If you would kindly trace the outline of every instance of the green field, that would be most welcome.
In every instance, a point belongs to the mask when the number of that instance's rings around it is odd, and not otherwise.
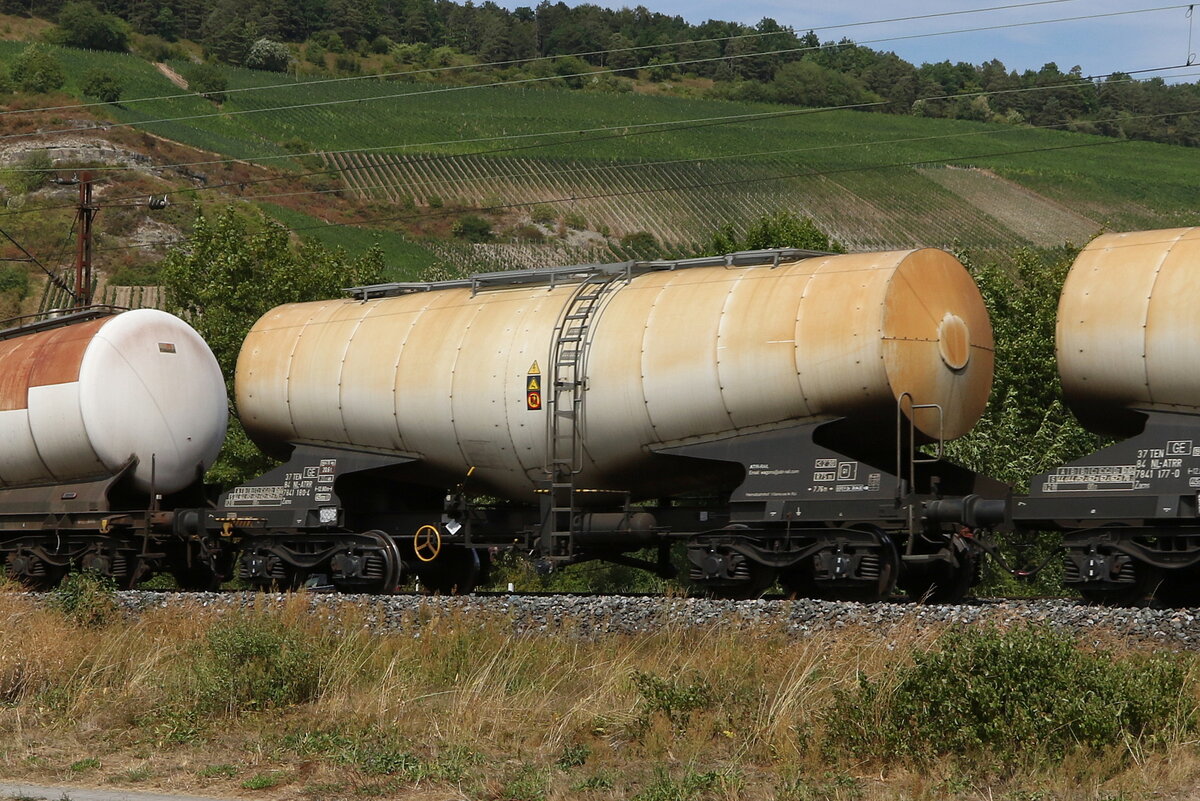
[[[259,203],[260,208],[267,214],[285,226],[297,231],[302,237],[310,237],[328,248],[340,248],[349,253],[360,253],[372,247],[378,247],[382,253],[387,268],[384,278],[389,281],[410,281],[419,280],[422,271],[438,262],[438,257],[428,249],[417,244],[394,232],[345,226],[322,226],[319,219],[294,210],[268,203]]]
[[[619,235],[644,229],[672,247],[700,241],[716,226],[782,208],[807,214],[851,248],[906,247],[923,244],[996,250],[1085,240],[1100,230],[1174,226],[1200,222],[1194,194],[1200,181],[1200,160],[1192,149],[1057,131],[848,111],[795,113],[787,117],[650,129],[635,126],[786,111],[783,107],[659,96],[513,88],[450,87],[373,78],[302,86],[286,75],[229,69],[230,88],[271,85],[269,91],[233,93],[220,108],[196,96],[135,103],[133,99],[181,92],[148,63],[130,55],[59,50],[74,84],[87,68],[106,67],[125,80],[125,102],[106,111],[116,120],[191,145],[238,158],[281,157],[288,151],[323,151],[334,164],[350,167],[346,187],[375,202],[428,203],[431,196],[478,206],[547,203],[582,214],[591,226]],[[0,41],[0,58],[10,58],[22,45]],[[317,103],[336,104],[287,110],[279,107]],[[979,169],[939,173],[943,165]],[[616,131],[550,134],[609,127]],[[428,154],[456,155],[433,161],[419,159]]]

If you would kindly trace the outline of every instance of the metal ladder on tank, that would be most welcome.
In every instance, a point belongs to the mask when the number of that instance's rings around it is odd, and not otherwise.
[[[583,469],[583,449],[582,428],[587,379],[586,374],[588,349],[596,316],[605,298],[615,286],[631,277],[630,269],[614,273],[596,273],[585,278],[576,288],[566,304],[553,332],[549,376],[546,395],[546,472],[549,478],[546,497],[543,502],[542,555],[550,559],[568,559],[574,555],[574,540],[578,529],[575,511],[575,476]]]

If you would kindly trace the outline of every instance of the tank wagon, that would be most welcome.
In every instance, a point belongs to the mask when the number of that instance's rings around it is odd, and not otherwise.
[[[977,575],[971,529],[1003,519],[1006,488],[939,458],[941,442],[968,432],[984,410],[993,374],[991,326],[978,291],[962,264],[941,250],[843,255],[794,250],[759,251],[714,258],[583,266],[481,275],[459,281],[378,285],[354,289],[346,299],[281,306],[259,319],[243,345],[236,371],[237,408],[248,434],[283,466],[222,496],[185,534],[200,538],[215,530],[240,539],[239,575],[262,586],[328,581],[341,590],[389,591],[409,571],[437,591],[469,591],[486,570],[489,548],[516,546],[552,566],[599,558],[671,575],[670,546],[686,542],[690,579],[718,595],[753,596],[777,579],[800,595],[871,600],[885,597],[897,586],[946,600],[960,597]]]
[[[131,584],[157,570],[172,570],[185,585],[210,578],[220,549],[202,536],[183,539],[176,535],[172,508],[204,505],[202,475],[215,458],[225,437],[228,410],[222,374],[208,346],[191,327],[174,316],[154,310],[120,312],[108,308],[94,308],[0,333],[0,552],[7,574],[35,587],[53,585],[71,565],[95,569]]]
[[[1200,603],[1200,362],[1200,227],[1103,235],[1088,245],[1073,263],[1060,298],[1056,341],[1058,366],[1065,396],[1076,417],[1092,431],[1121,439],[1117,443],[1034,479],[1029,495],[1014,498],[1012,523],[1019,528],[1063,531],[1067,581],[1092,601],[1129,603],[1156,593],[1160,601],[1173,605]]]

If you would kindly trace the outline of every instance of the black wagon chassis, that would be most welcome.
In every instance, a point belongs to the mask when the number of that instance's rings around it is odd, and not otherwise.
[[[459,486],[441,490],[413,484],[423,467],[417,457],[310,445],[296,445],[289,463],[223,496],[192,535],[218,533],[235,538],[241,549],[236,574],[261,587],[328,583],[340,590],[386,592],[405,576],[418,575],[424,586],[441,591],[468,591],[481,579],[493,550],[513,547],[552,567],[591,560],[606,560],[672,575],[671,548],[678,543],[685,545],[689,580],[710,593],[730,597],[754,597],[776,581],[798,595],[873,601],[889,596],[897,586],[918,597],[955,601],[976,581],[979,555],[972,533],[1004,520],[1007,487],[916,449],[910,431],[900,425],[882,454],[871,437],[851,454],[833,445],[843,441],[842,421],[828,421],[658,449],[656,456],[665,471],[685,460],[705,460],[733,476],[733,488],[718,495],[637,500],[628,492],[601,492],[606,504],[583,488],[564,516],[547,489],[540,504],[477,505]],[[647,549],[655,554],[650,560],[633,553]]]
[[[1063,531],[1065,566],[1064,583],[1078,589],[1089,601],[1129,603],[1155,596],[1171,605],[1200,603],[1200,464],[1200,418],[1187,413],[1146,412],[1142,433],[1033,479],[1030,494],[1013,499],[1013,524],[1023,529]]]

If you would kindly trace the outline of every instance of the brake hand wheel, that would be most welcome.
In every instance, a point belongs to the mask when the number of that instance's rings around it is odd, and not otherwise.
[[[420,561],[428,563],[436,559],[440,552],[442,544],[442,537],[439,527],[427,524],[420,527],[414,534],[413,543],[414,552]]]

